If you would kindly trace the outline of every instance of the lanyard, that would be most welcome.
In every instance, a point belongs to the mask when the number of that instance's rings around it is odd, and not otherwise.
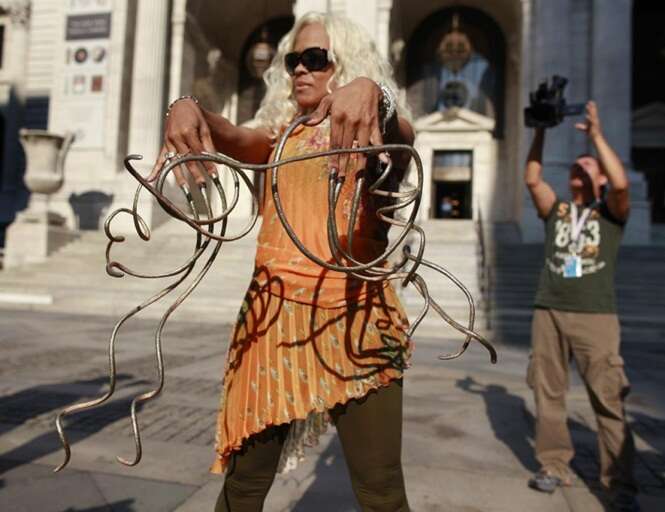
[[[578,211],[577,206],[573,201],[571,204],[571,240],[576,243],[580,235],[584,225],[589,216],[591,212],[591,208],[584,208],[582,212],[581,216],[578,217]]]

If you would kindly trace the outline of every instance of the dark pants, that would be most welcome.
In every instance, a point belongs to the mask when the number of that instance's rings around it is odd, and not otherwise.
[[[336,426],[346,459],[354,491],[363,512],[409,512],[401,464],[402,411],[402,381],[398,380],[358,400],[353,400],[332,410],[331,415]],[[273,482],[284,442],[288,434],[288,424],[269,428],[247,440],[242,449],[231,456],[223,489],[217,501],[215,512],[261,512],[267,494]]]

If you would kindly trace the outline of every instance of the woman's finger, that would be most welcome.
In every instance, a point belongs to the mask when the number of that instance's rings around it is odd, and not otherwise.
[[[180,166],[173,168],[173,173],[175,177],[176,183],[180,186],[186,183],[186,179],[181,170],[180,171]],[[176,146],[168,140],[165,142],[166,154],[171,154],[176,155],[177,151]]]
[[[200,120],[199,128],[195,130],[193,129],[184,133],[187,146],[190,148],[193,154],[200,154],[207,150],[204,141],[204,137],[208,139],[208,148],[213,148],[211,152],[215,152],[213,147],[209,128],[202,116]],[[207,174],[211,176],[216,174],[216,168],[212,162],[205,160],[197,162],[195,166],[199,170],[202,165]]]
[[[347,121],[344,126],[344,131],[342,135],[341,143],[340,147],[345,149],[352,148],[354,139],[357,138],[358,125],[352,122]],[[339,164],[340,172],[344,175],[348,174],[349,169],[347,168],[350,160],[350,153],[342,153],[339,158]]]
[[[202,154],[205,150],[199,133],[192,130],[186,133],[186,139],[187,145],[190,149],[192,154]],[[200,171],[202,165],[208,175],[214,175],[215,169],[212,163],[208,161],[198,162],[192,162],[188,163],[188,168],[196,168],[197,173],[192,173],[198,185],[203,182],[197,177],[200,175],[205,183],[205,176]]]
[[[315,126],[319,124],[327,117],[329,113],[332,100],[331,95],[328,95],[321,99],[316,110],[310,115],[310,119],[304,124],[307,126]]]
[[[365,147],[369,145],[370,135],[369,127],[365,125],[361,125],[358,130],[356,137],[358,147]],[[366,153],[356,153],[357,169],[364,169],[366,165],[367,157]]]
[[[330,149],[335,150],[340,148],[344,130],[344,126],[339,117],[331,114],[330,125]],[[329,157],[329,169],[341,172],[339,164],[339,155],[333,155]]]
[[[205,183],[205,176],[197,166],[196,162],[191,161],[186,163],[183,167],[187,169],[189,173],[197,184]],[[192,149],[185,143],[179,141],[175,141],[175,145],[179,156],[187,155],[192,153]]]
[[[206,127],[200,131],[200,134],[203,151],[209,153],[215,153],[216,151],[215,147],[212,141],[211,135],[209,129]],[[217,170],[216,166],[213,162],[205,160],[204,164],[209,175],[212,176],[217,174]]]
[[[334,132],[335,136],[333,139],[332,135],[333,131],[331,126],[331,142],[330,149],[341,149],[343,146],[343,141],[345,129],[345,125],[340,122]],[[330,169],[335,171],[339,177],[345,177],[345,169],[341,164],[341,160],[342,158],[340,154],[336,154],[331,156],[329,165]]]
[[[370,136],[370,144],[373,146],[378,146],[383,145],[383,137],[381,132],[377,124],[372,130]],[[378,154],[378,158],[386,165],[390,163],[390,159],[387,153],[383,152]]]
[[[166,160],[167,147],[163,145],[160,151],[158,158],[155,163],[151,171],[147,177],[146,180],[150,182],[157,179]]]

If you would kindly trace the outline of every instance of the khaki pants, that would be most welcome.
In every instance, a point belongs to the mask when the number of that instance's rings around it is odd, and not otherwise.
[[[532,326],[532,354],[527,377],[528,384],[534,391],[537,411],[536,426],[536,457],[543,468],[558,474],[566,473],[574,452],[567,424],[565,397],[569,382],[569,360],[574,356],[577,367],[586,386],[597,421],[601,484],[608,489],[622,489],[635,492],[636,486],[633,476],[634,454],[635,450],[633,438],[625,419],[623,401],[629,391],[629,384],[624,371],[622,358],[619,354],[620,328],[616,314],[599,314],[570,312],[548,309],[535,309]]]

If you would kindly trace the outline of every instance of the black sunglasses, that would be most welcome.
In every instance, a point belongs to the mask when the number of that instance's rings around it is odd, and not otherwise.
[[[310,47],[301,52],[291,52],[285,55],[284,59],[286,70],[291,76],[295,75],[295,70],[300,63],[310,72],[323,70],[330,63],[329,52],[327,49],[316,47]]]

